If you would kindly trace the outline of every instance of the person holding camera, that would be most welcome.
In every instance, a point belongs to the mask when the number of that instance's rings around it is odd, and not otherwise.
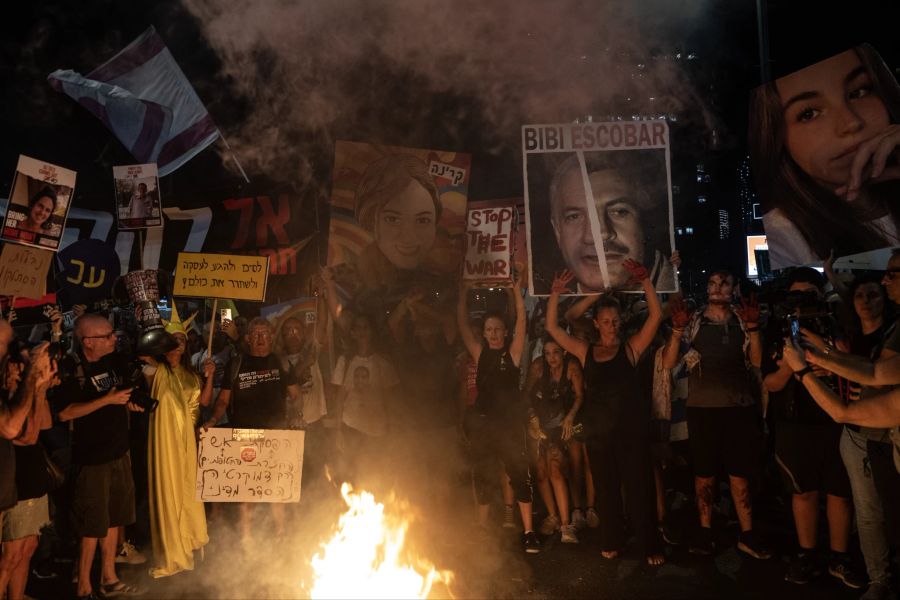
[[[75,336],[81,347],[81,355],[74,355],[63,364],[64,380],[54,398],[68,403],[58,413],[59,420],[72,423],[72,459],[75,466],[73,509],[73,526],[80,540],[76,596],[80,598],[95,598],[90,576],[91,566],[99,541],[101,552],[100,594],[105,595],[137,595],[144,591],[139,586],[121,581],[114,570],[117,545],[117,527],[132,524],[135,519],[135,498],[129,450],[129,411],[142,412],[143,408],[131,402],[132,387],[123,387],[124,378],[128,373],[128,359],[116,351],[116,337],[113,327],[105,317],[93,314],[84,314],[75,322]]]
[[[735,283],[734,276],[725,269],[710,273],[707,287],[709,303],[692,316],[682,301],[671,302],[673,331],[664,350],[663,367],[670,370],[684,361],[690,370],[687,409],[690,447],[694,462],[696,498],[700,525],[690,549],[693,554],[712,555],[715,549],[712,521],[715,476],[723,464],[729,476],[729,482],[741,531],[737,548],[756,559],[768,559],[772,554],[753,529],[752,503],[749,479],[758,469],[762,436],[755,392],[757,384],[755,373],[761,363],[762,345],[759,327],[760,308],[752,296],[737,307],[732,306]]]
[[[770,394],[769,408],[775,421],[775,458],[786,487],[792,495],[791,504],[799,548],[785,575],[785,581],[805,585],[820,571],[815,557],[820,493],[825,493],[831,555],[828,564],[828,572],[849,587],[856,589],[863,586],[864,580],[853,568],[847,553],[853,509],[848,473],[840,456],[841,427],[819,408],[804,387],[793,378],[793,371],[779,352],[766,354],[762,363],[763,384]],[[824,292],[824,279],[815,269],[803,267],[793,271],[789,278],[788,297],[801,305],[795,311],[803,312],[803,307],[822,303]],[[815,323],[821,323],[820,333],[834,339],[835,322],[827,317],[817,317]],[[817,369],[817,374],[834,389],[838,379],[823,369]],[[800,321],[814,328],[813,321]]]

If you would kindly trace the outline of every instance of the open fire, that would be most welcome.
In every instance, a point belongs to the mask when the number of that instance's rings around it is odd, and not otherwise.
[[[314,581],[310,596],[315,599],[340,598],[428,598],[434,584],[440,582],[448,587],[453,575],[448,571],[438,571],[428,560],[410,557],[405,547],[405,540],[410,522],[405,517],[387,513],[384,506],[369,492],[354,492],[348,483],[341,485],[341,493],[349,509],[340,517],[337,532],[312,559]],[[447,588],[443,593],[450,594]]]

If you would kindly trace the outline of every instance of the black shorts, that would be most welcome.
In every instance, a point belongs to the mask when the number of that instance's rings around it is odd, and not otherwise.
[[[107,534],[109,528],[132,524],[135,520],[135,493],[129,454],[125,454],[121,458],[98,465],[82,465],[77,467],[72,511],[75,534],[79,537],[104,538]]]
[[[762,437],[759,415],[755,407],[727,407],[721,408],[687,407],[688,432],[695,477],[714,477],[722,466],[728,475],[747,478],[757,474],[761,455]]]
[[[792,494],[798,494],[816,491],[843,498],[851,498],[850,481],[840,453],[840,440],[843,427],[837,423],[801,424],[785,422],[777,422],[775,426],[775,458],[787,490]]]

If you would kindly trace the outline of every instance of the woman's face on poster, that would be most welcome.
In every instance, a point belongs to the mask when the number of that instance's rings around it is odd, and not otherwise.
[[[796,164],[808,175],[825,187],[832,189],[842,186],[848,182],[852,163],[859,145],[883,131],[890,123],[889,115],[884,103],[875,90],[874,83],[855,51],[850,50],[776,80],[776,88],[782,101],[786,147]]]
[[[29,219],[34,225],[39,226],[45,223],[50,217],[53,211],[53,201],[48,197],[42,195],[32,206],[29,213]]]
[[[425,261],[434,244],[436,233],[436,211],[432,197],[417,181],[411,181],[403,191],[384,205],[379,211],[375,231],[375,237],[378,247],[393,265],[401,269],[415,269]]]

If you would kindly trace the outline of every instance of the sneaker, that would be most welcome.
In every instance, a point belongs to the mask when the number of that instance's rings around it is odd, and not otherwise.
[[[832,552],[832,556],[829,562],[828,571],[831,575],[839,579],[848,587],[854,589],[861,589],[867,582],[867,578],[862,576],[861,574],[854,570],[849,556],[845,553]]]
[[[661,537],[664,542],[670,545],[675,546],[679,545],[679,541],[678,536],[675,535],[670,525],[665,521],[663,521],[658,524],[658,529]]]
[[[561,534],[561,542],[564,543],[575,544],[580,543],[576,535],[576,529],[574,525],[570,524],[568,525],[561,526],[560,530]]]
[[[126,541],[117,553],[115,559],[115,563],[120,563],[136,565],[147,563],[147,557],[137,549],[134,545],[127,541]]]
[[[759,538],[753,530],[740,533],[737,548],[750,556],[760,560],[766,560],[772,557],[771,552]]]
[[[809,583],[810,580],[821,574],[816,564],[815,557],[811,551],[801,551],[791,560],[784,577],[785,581],[792,583],[801,585]]]
[[[539,529],[540,535],[548,536],[552,535],[560,529],[560,520],[558,516],[554,515],[549,515],[543,520]]]
[[[586,520],[588,527],[593,528],[599,527],[600,523],[600,519],[598,514],[594,507],[589,507],[586,512]]]
[[[502,527],[505,528],[516,528],[513,506],[509,505],[504,505],[504,511]]]
[[[586,521],[584,512],[580,509],[575,508],[572,512],[571,519],[571,524],[577,529],[583,529],[588,526],[587,519]]]
[[[534,531],[529,531],[524,533],[523,538],[523,544],[525,552],[531,554],[535,554],[540,552],[540,542]]]
[[[711,556],[716,550],[716,544],[713,538],[713,532],[711,527],[698,527],[694,538],[688,551],[692,554],[699,554],[705,556]]]
[[[52,579],[57,577],[57,573],[52,568],[50,564],[46,561],[38,562],[31,571],[31,572],[34,577],[40,580]]]

